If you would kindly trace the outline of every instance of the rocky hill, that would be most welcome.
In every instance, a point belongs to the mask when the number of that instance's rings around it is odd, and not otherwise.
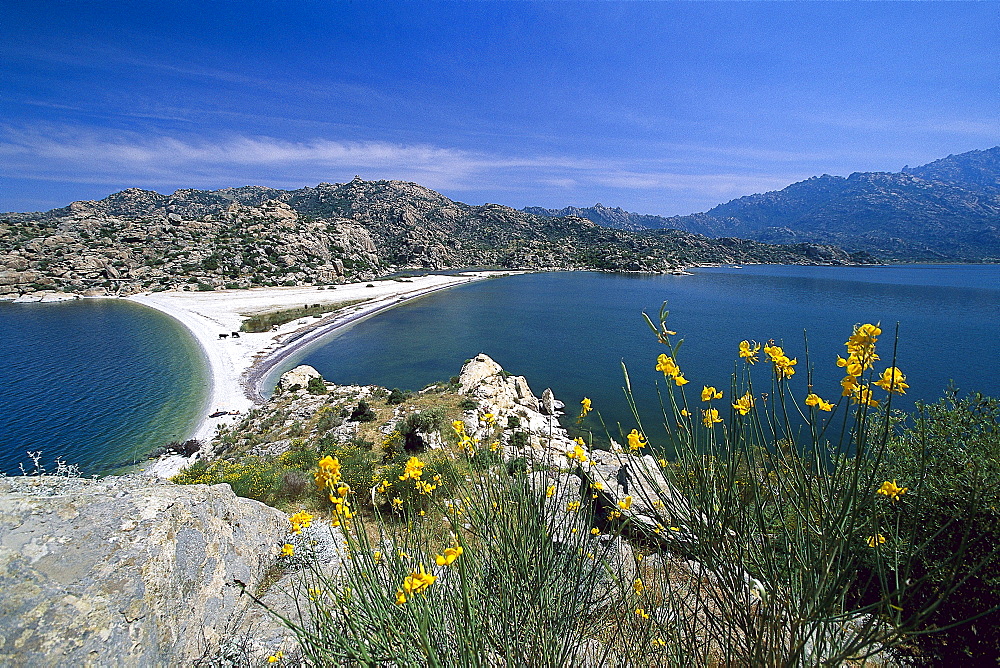
[[[695,215],[668,217],[635,214],[598,205],[571,211],[605,226],[627,229],[657,229],[672,228],[714,237],[740,237],[774,244],[811,243],[838,245],[850,251],[867,251],[883,259],[919,261],[1000,261],[1000,147],[954,155],[915,168],[905,167],[898,173],[869,172],[852,174],[847,177],[824,175],[793,184],[781,190],[742,197]],[[530,209],[539,215],[565,215],[569,210]]]
[[[633,232],[606,228],[584,218],[541,216],[498,205],[469,206],[416,184],[396,181],[365,181],[357,178],[346,184],[326,184],[289,191],[254,186],[208,191],[185,189],[168,195],[132,188],[98,201],[83,201],[42,213],[0,214],[0,296],[53,291],[100,294],[179,288],[209,290],[220,288],[334,283],[349,278],[366,280],[401,269],[493,267],[517,269],[586,269],[661,272],[696,263],[725,262],[750,263],[847,264],[867,258],[853,257],[838,248],[813,244],[782,246],[728,239],[718,240],[676,231]]]

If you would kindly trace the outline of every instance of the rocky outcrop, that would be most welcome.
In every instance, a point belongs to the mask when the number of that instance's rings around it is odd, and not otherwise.
[[[56,477],[0,478],[0,646],[0,664],[43,666],[183,666],[227,654],[227,643],[247,634],[240,621],[251,602],[242,587],[253,588],[274,558],[288,526],[284,513],[254,501],[236,497],[228,485],[180,486],[131,476],[91,480]],[[256,616],[255,636],[268,636],[268,619]]]
[[[613,440],[611,451],[582,448],[583,456],[566,457],[579,446],[557,420],[562,405],[549,389],[545,389],[540,402],[531,392],[524,377],[507,374],[497,363],[485,354],[480,354],[465,364],[459,376],[459,392],[477,400],[480,408],[465,419],[466,431],[480,438],[487,437],[489,429],[479,417],[490,412],[498,423],[505,424],[512,418],[527,437],[519,444],[514,436],[516,429],[504,434],[503,456],[506,461],[522,458],[535,465],[575,470],[585,486],[593,490],[593,499],[605,508],[615,510],[648,537],[663,536],[669,531],[673,540],[684,540],[688,534],[686,527],[691,517],[690,504],[664,476],[659,462],[649,455],[626,452]]]
[[[310,381],[314,378],[322,378],[321,374],[314,368],[308,365],[300,365],[283,374],[279,380],[276,389],[279,392],[289,391],[293,388],[298,389],[306,389]]]

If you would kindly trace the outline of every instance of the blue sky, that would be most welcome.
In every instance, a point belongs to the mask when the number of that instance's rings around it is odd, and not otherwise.
[[[42,210],[136,186],[162,191],[255,184],[289,188],[362,178],[413,180],[463,202],[551,206],[604,204],[663,216],[701,211],[738,196],[775,189],[813,175],[897,170],[948,155],[1000,145],[1000,3],[981,3],[337,2],[89,2],[3,1],[0,13],[0,211]]]

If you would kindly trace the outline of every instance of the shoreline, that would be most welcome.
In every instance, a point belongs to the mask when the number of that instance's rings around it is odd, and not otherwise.
[[[258,288],[204,292],[173,291],[132,295],[124,298],[162,312],[180,322],[196,340],[207,362],[210,389],[198,422],[188,437],[200,440],[206,447],[210,444],[220,424],[231,424],[265,400],[261,383],[273,369],[306,346],[330,333],[399,305],[444,289],[493,277],[525,273],[514,271],[475,271],[452,275],[433,275],[328,286],[323,291],[313,286]],[[309,304],[332,304],[366,298],[366,300],[320,318],[296,319],[270,332],[234,334],[246,316]],[[143,474],[165,478],[174,475],[197,458],[197,454],[190,458],[177,455],[166,455],[144,466]],[[216,411],[239,412],[213,418],[208,416]]]

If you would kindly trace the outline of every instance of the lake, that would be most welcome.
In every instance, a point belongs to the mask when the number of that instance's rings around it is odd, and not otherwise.
[[[464,360],[485,351],[511,373],[526,376],[536,395],[549,386],[574,414],[582,397],[589,396],[614,434],[618,422],[626,432],[636,426],[623,396],[622,362],[626,363],[641,414],[649,430],[660,411],[655,387],[664,377],[653,369],[657,355],[665,350],[641,319],[643,310],[655,320],[662,301],[668,301],[669,325],[684,341],[677,358],[689,381],[689,401],[696,404],[703,384],[728,391],[740,340],[778,341],[799,363],[791,385],[802,399],[807,393],[805,341],[807,336],[815,391],[828,401],[839,398],[842,370],[834,366],[854,323],[881,322],[884,331],[878,348],[885,367],[891,363],[895,328],[899,327],[897,366],[906,374],[910,389],[905,397],[893,399],[895,408],[912,409],[914,400],[935,401],[952,381],[960,391],[1000,395],[1000,265],[908,265],[873,267],[819,267],[756,265],[697,269],[689,276],[620,275],[591,272],[557,272],[513,276],[465,285],[409,303],[331,335],[284,365],[311,364],[332,382],[371,384],[415,390],[457,374]],[[756,366],[755,386],[766,389],[770,365]]]

